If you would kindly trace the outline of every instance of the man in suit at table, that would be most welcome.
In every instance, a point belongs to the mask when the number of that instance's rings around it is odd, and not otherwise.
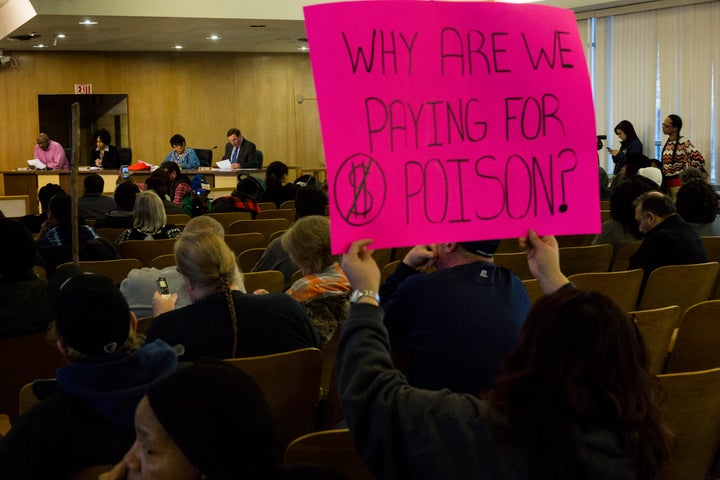
[[[243,137],[239,129],[235,128],[231,128],[227,134],[228,142],[225,147],[225,151],[223,158],[231,161],[231,166],[233,169],[246,168],[260,168],[257,160],[256,145]]]

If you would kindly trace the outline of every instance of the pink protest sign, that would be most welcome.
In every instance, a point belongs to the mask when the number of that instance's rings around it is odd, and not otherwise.
[[[371,1],[315,5],[304,9],[325,150],[331,209],[332,244],[334,253],[345,252],[350,242],[363,238],[374,238],[374,248],[524,236],[530,226],[542,234],[594,233],[600,230],[597,147],[592,98],[583,49],[572,11],[536,5],[402,1]]]

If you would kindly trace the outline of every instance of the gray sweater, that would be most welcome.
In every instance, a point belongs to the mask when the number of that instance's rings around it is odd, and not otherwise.
[[[387,333],[382,323],[383,309],[367,304],[353,304],[347,322],[342,328],[336,361],[338,387],[347,422],[361,457],[379,479],[528,479],[526,455],[520,442],[499,442],[494,435],[494,425],[503,420],[497,414],[491,415],[488,403],[472,395],[454,393],[448,390],[432,391],[410,387],[404,376],[394,368],[390,357]],[[586,479],[636,479],[634,468],[637,457],[637,445],[629,437],[609,430],[590,429],[577,435],[575,439],[581,460],[587,465]]]

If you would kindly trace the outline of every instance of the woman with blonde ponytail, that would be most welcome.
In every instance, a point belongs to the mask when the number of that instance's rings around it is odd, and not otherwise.
[[[174,311],[175,294],[166,299],[157,292],[153,299],[153,312],[156,317],[147,333],[148,340],[160,338],[172,345],[183,344],[185,353],[180,359],[191,361],[201,357],[227,358],[264,355],[308,347],[319,347],[320,343],[317,332],[302,307],[284,294],[252,295],[241,292],[242,276],[233,253],[221,237],[211,232],[200,231],[181,235],[175,246],[176,267],[186,285],[192,304]]]

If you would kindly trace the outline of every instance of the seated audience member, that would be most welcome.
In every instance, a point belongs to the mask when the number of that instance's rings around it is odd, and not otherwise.
[[[256,200],[257,196],[262,188],[254,177],[247,175],[239,174],[236,189],[231,195],[217,198],[212,201],[210,209],[212,213],[235,212],[249,212],[254,220],[260,210]]]
[[[119,169],[121,165],[120,162],[120,156],[118,148],[114,145],[110,145],[111,139],[110,133],[105,129],[100,129],[92,133],[92,137],[97,147],[91,151],[90,166],[93,167],[99,167],[105,169]]]
[[[637,175],[641,176],[644,179],[649,180],[652,184],[653,189],[660,189],[662,185],[662,171],[654,166],[651,166],[638,169]]]
[[[634,200],[644,192],[656,190],[660,187],[653,187],[647,182],[639,178],[639,175],[634,175],[619,183],[612,194],[610,201],[610,219],[603,223],[601,233],[594,238],[592,245],[605,244],[611,244],[616,248],[625,244],[639,240],[641,236],[638,224],[635,218],[635,211]]]
[[[78,215],[86,220],[96,220],[105,216],[107,213],[116,208],[115,199],[103,195],[104,185],[105,182],[101,176],[95,173],[90,173],[83,178],[83,187],[84,193],[78,200]]]
[[[499,243],[496,239],[483,241],[434,244],[414,247],[405,257],[379,291],[385,313],[385,326],[388,330],[392,349],[396,353],[400,368],[404,370],[411,385],[432,390],[443,388],[475,394],[485,390],[492,384],[499,370],[501,361],[513,347],[530,308],[530,301],[526,290],[519,278],[510,270],[495,265],[493,257]],[[425,274],[421,272],[433,265],[436,272]]]
[[[656,402],[655,377],[648,372],[648,354],[641,335],[632,319],[603,294],[575,290],[559,269],[559,251],[554,237],[538,238],[531,229],[527,242],[529,267],[547,295],[536,303],[522,328],[516,345],[503,363],[496,381],[487,395],[460,394],[447,389],[432,391],[415,388],[394,366],[388,349],[389,341],[383,325],[383,312],[373,295],[364,295],[351,307],[349,319],[343,327],[336,359],[336,373],[341,403],[358,453],[378,478],[447,479],[491,478],[496,479],[605,479],[656,478],[662,463],[668,456],[668,443]],[[341,262],[354,290],[377,291],[380,286],[380,272],[366,247],[370,240],[353,243]],[[442,314],[434,320],[444,322]]]
[[[100,480],[123,480],[136,478],[184,480],[211,479],[274,479],[275,440],[273,419],[263,394],[253,380],[240,369],[219,361],[205,360],[186,367],[149,389],[139,404],[135,416],[135,427],[138,434],[134,444],[122,460],[112,471],[100,476]]]
[[[205,356],[220,358],[244,357],[278,353],[308,347],[320,347],[318,334],[302,306],[283,293],[273,293],[265,295],[253,295],[240,292],[242,277],[237,265],[235,256],[222,238],[212,232],[201,231],[183,234],[177,241],[175,248],[177,270],[183,276],[192,304],[173,311],[177,297],[174,293],[167,300],[158,293],[154,293],[153,304],[154,321],[147,333],[148,340],[161,339],[172,345],[183,344],[185,352],[182,358],[189,361]]]
[[[47,211],[50,199],[58,193],[65,193],[60,185],[48,183],[39,189],[38,194],[38,198],[41,209],[40,215],[26,215],[20,218],[20,222],[26,226],[31,233],[37,234],[40,230],[42,225],[47,219]]]
[[[25,334],[45,330],[49,323],[53,319],[50,307],[46,299],[47,281],[39,279],[33,271],[33,266],[37,258],[37,254],[31,233],[19,222],[2,218],[0,211],[0,282],[0,337],[12,335]]]
[[[612,192],[611,188],[609,186],[609,181],[607,173],[602,167],[598,167],[599,169],[599,180],[600,196],[600,200],[609,200]]]
[[[191,180],[185,175],[181,173],[181,169],[179,164],[172,161],[165,161],[160,167],[168,172],[170,180],[169,189],[168,193],[172,202],[177,205],[182,205],[184,197],[189,194],[192,189],[191,186]]]
[[[134,210],[136,196],[140,191],[138,186],[132,181],[127,179],[117,185],[114,194],[114,200],[117,207],[96,221],[94,226],[96,229],[101,228],[133,228]]]
[[[170,145],[173,150],[165,158],[164,163],[171,162],[176,164],[185,169],[196,169],[200,166],[200,162],[194,150],[186,146],[186,140],[181,134],[175,134],[170,139]]]
[[[243,137],[239,129],[235,128],[231,128],[227,133],[228,142],[225,147],[223,158],[230,160],[232,169],[247,168],[260,168],[256,146],[254,143]]]
[[[641,245],[635,254],[630,257],[629,269],[642,268],[644,271],[643,285],[652,271],[659,267],[667,265],[690,264],[707,262],[708,258],[703,242],[693,227],[689,224],[677,213],[675,205],[670,197],[659,192],[645,192],[634,201],[635,209],[635,217],[639,225],[639,230],[645,235]]]
[[[329,223],[327,216],[311,215],[298,219],[293,225],[281,238],[282,248],[287,251],[290,258],[299,268],[303,275],[285,292],[306,307],[323,341],[327,342],[333,337],[335,332],[348,315],[350,286],[335,256],[331,254]],[[315,312],[315,308],[310,308],[311,301],[315,304],[322,303],[328,311],[329,315],[323,314],[325,309],[321,312]]]
[[[75,471],[93,465],[116,463],[134,442],[133,414],[138,403],[150,386],[174,372],[177,365],[177,352],[161,340],[143,345],[143,337],[135,333],[136,319],[111,280],[97,275],[81,273],[74,267],[63,267],[56,272],[49,290],[56,320],[51,330],[58,349],[70,363],[56,371],[56,391],[16,421],[7,435],[0,440],[0,463],[5,477],[14,479],[67,478]]]
[[[41,228],[36,240],[36,246],[41,247],[50,246],[59,247],[72,245],[71,199],[70,195],[63,193],[58,193],[49,200],[47,218]],[[78,225],[79,233],[79,241],[84,242],[98,237],[97,233],[91,226],[82,225]]]
[[[46,133],[40,133],[37,138],[37,143],[34,149],[34,158],[39,160],[44,164],[46,168],[56,170],[69,170],[70,166],[63,146],[57,142],[50,139]]]
[[[152,307],[153,296],[156,289],[156,280],[160,277],[166,278],[170,291],[177,294],[175,308],[181,308],[191,303],[185,284],[175,265],[160,269],[145,267],[138,269],[134,269],[129,272],[128,277],[121,282],[120,291],[125,298],[134,314],[139,318],[153,316]],[[224,239],[224,231],[222,225],[216,220],[208,216],[199,216],[190,220],[183,231],[186,234],[198,231],[207,231],[215,234]],[[239,282],[239,291],[246,292],[241,278]]]
[[[696,230],[699,236],[720,236],[720,217],[717,213],[718,197],[712,186],[703,180],[693,180],[688,182],[683,183],[677,193],[676,203],[677,213]]]
[[[136,198],[133,219],[133,227],[125,231],[114,242],[118,244],[124,241],[131,240],[149,240],[175,238],[180,235],[181,231],[175,225],[166,223],[167,217],[160,198],[152,191],[147,191],[137,194]]]
[[[621,182],[630,178],[635,175],[637,175],[639,170],[651,166],[652,164],[649,158],[637,152],[629,152],[626,156],[626,163],[621,167],[619,175],[614,175],[611,187],[614,191]],[[640,180],[648,183],[648,187],[657,188],[653,181],[645,177],[641,177]]]
[[[297,192],[298,186],[291,182],[288,182],[288,178],[289,168],[282,162],[276,161],[269,164],[266,170],[265,190],[259,198],[258,202],[273,202],[278,207],[285,201],[294,199]]]
[[[284,290],[289,289],[292,283],[292,278],[295,272],[299,269],[296,264],[292,262],[287,252],[282,246],[281,237],[275,239],[267,246],[261,258],[252,270],[253,272],[269,270],[276,270],[282,272],[284,276]],[[324,215],[328,202],[327,195],[317,187],[313,186],[299,188],[295,198],[295,221],[306,216],[313,215]]]
[[[179,214],[184,213],[182,206],[174,204],[168,194],[171,182],[170,174],[164,168],[158,168],[152,172],[145,182],[144,187],[139,188],[144,191],[150,190],[155,192],[162,201],[165,210],[167,214]]]

